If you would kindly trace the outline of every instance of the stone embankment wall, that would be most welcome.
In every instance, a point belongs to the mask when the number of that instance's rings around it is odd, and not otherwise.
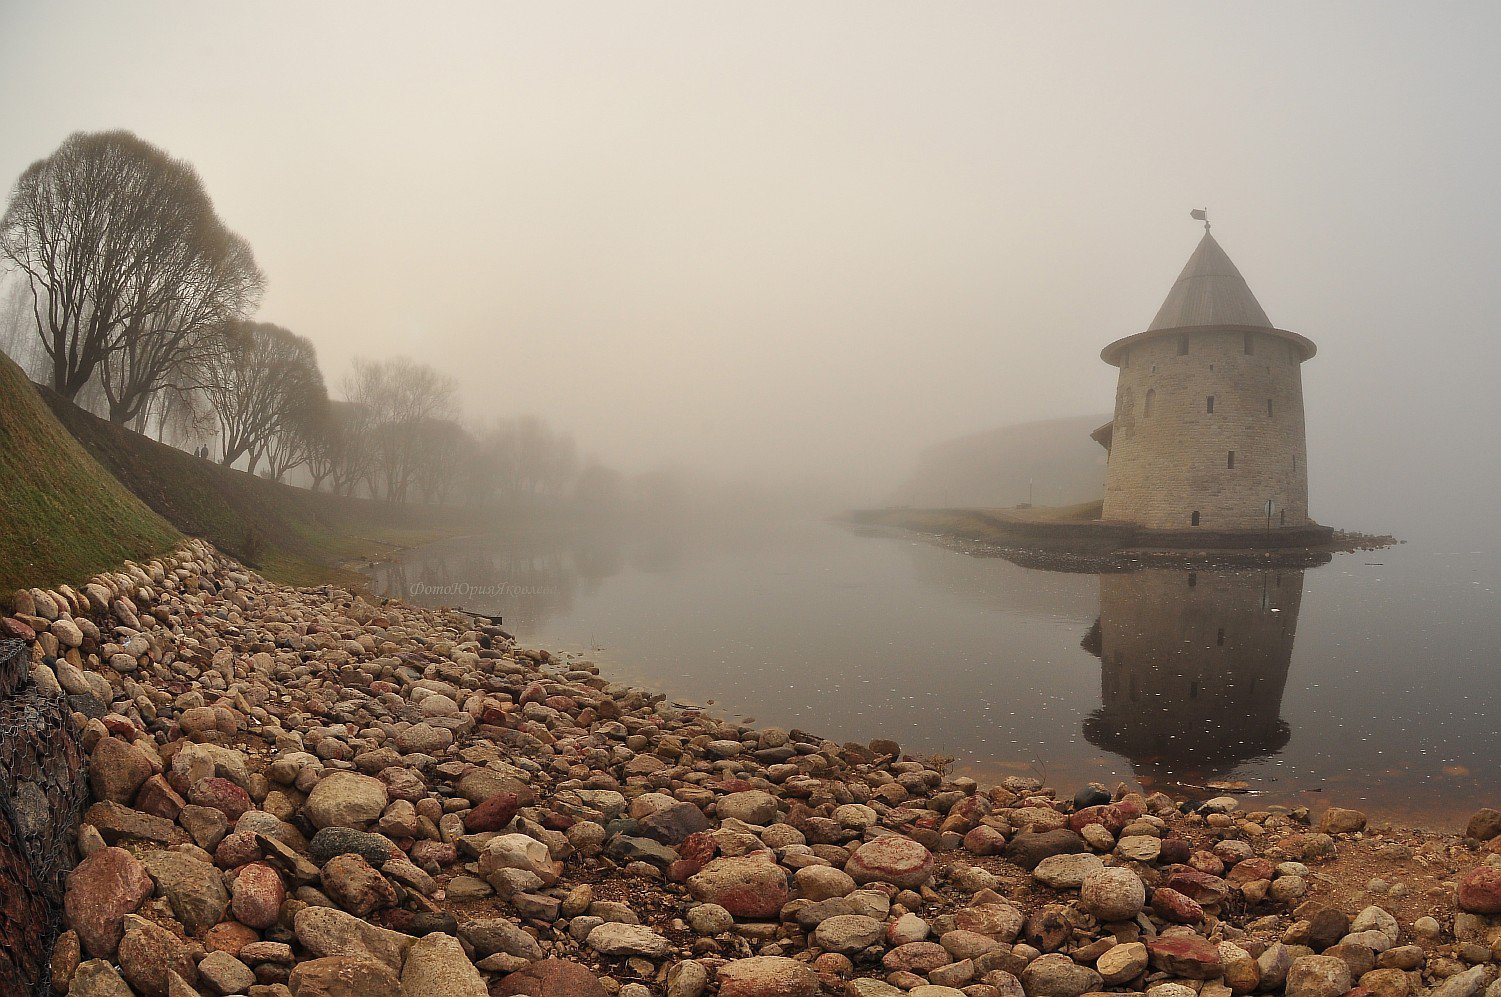
[[[109,682],[93,668],[111,667],[122,673],[148,650],[142,637],[132,598],[164,583],[179,564],[176,557],[154,561],[144,568],[128,563],[123,570],[91,579],[80,591],[64,585],[52,590],[22,590],[11,596],[12,616],[0,618],[0,815],[0,994],[52,994],[49,969],[50,952],[61,926],[67,875],[77,861],[76,834],[89,794],[85,756],[74,716],[100,717],[111,697]],[[86,640],[106,657],[85,660],[82,650]]]
[[[67,702],[58,690],[32,680],[30,647],[20,639],[0,640],[0,993],[47,993],[49,949],[59,929],[66,874],[75,861],[74,835],[85,800],[84,759]]]
[[[47,967],[51,943],[58,933],[65,875],[74,860],[74,834],[86,795],[83,755],[66,701],[60,693],[32,680],[30,647],[20,639],[0,639],[0,993],[47,993]]]
[[[1220,328],[1170,332],[1132,344],[1119,355],[1120,371],[1102,518],[1136,523],[1151,529],[1254,529],[1267,527],[1267,501],[1273,500],[1272,528],[1308,525],[1307,460],[1301,378],[1302,346],[1267,330]]]

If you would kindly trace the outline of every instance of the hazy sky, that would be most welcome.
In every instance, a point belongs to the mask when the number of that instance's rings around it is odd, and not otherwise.
[[[0,184],[78,129],[128,128],[198,165],[225,221],[249,239],[270,283],[260,315],[312,338],[335,385],[354,355],[417,355],[458,376],[471,417],[535,411],[576,432],[583,449],[628,469],[675,460],[736,474],[852,473],[874,491],[903,474],[920,445],[1013,421],[1110,410],[1115,372],[1097,358],[1105,342],[1145,328],[1200,234],[1187,209],[1208,204],[1218,235],[1275,323],[1314,338],[1321,351],[1305,368],[1314,516],[1343,526],[1408,529],[1420,514],[1491,516],[1496,504],[1501,271],[1500,4],[814,4],[4,3],[0,5]]]

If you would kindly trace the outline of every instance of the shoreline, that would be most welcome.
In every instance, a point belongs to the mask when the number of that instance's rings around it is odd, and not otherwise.
[[[1023,777],[986,787],[904,755],[895,741],[837,744],[803,732],[735,723],[608,680],[595,667],[515,644],[496,626],[395,601],[380,606],[335,585],[299,590],[267,582],[195,541],[176,556],[24,598],[17,624],[38,623],[30,681],[82,710],[91,792],[64,901],[68,925],[49,963],[55,982],[123,978],[139,985],[159,966],[223,992],[282,997],[355,975],[360,994],[422,988],[434,997],[566,993],[587,997],[847,994],[880,997],[922,987],[969,997],[1081,997],[1085,992],[1185,985],[1224,996],[1256,990],[1311,996],[1302,978],[1330,974],[1342,984],[1448,987],[1444,997],[1472,997],[1495,976],[1489,938],[1501,936],[1501,917],[1452,908],[1455,877],[1467,907],[1488,904],[1483,844],[1452,834],[1385,827],[1352,810],[1248,809],[1227,796],[1187,813],[1165,795],[1082,788],[1075,799]],[[1501,814],[1482,810],[1469,829],[1501,836]]]
[[[986,510],[871,509],[849,511],[834,519],[852,526],[903,531],[949,549],[975,556],[1002,557],[1024,567],[1057,572],[1116,573],[1155,567],[1206,570],[1221,568],[1307,568],[1329,563],[1336,554],[1378,550],[1406,542],[1390,536],[1333,530],[1328,542],[1289,547],[1239,546],[1235,547],[1135,546],[1130,542],[1134,534],[1095,531],[1099,521],[1067,521],[1004,519]]]
[[[1384,789],[1383,780],[1361,781],[1355,768],[1314,769],[1253,764],[1266,760],[1257,755],[1247,759],[1250,768],[1173,771],[1173,764],[1143,776],[1128,749],[1110,749],[1075,735],[1072,740],[1033,749],[1040,742],[1024,739],[1009,745],[1015,754],[998,754],[972,738],[944,738],[931,723],[910,728],[903,725],[918,757],[953,756],[953,770],[976,779],[983,786],[997,784],[1004,776],[1039,774],[1070,786],[1098,779],[1111,785],[1122,783],[1146,793],[1159,788],[1179,800],[1203,800],[1230,791],[1246,806],[1322,807],[1326,801],[1340,800],[1392,825],[1439,828],[1461,825],[1483,792],[1449,770],[1412,773],[1421,802],[1413,803],[1403,790]],[[884,735],[884,729],[842,714],[819,725],[816,692],[813,699],[776,700],[714,677],[712,671],[689,669],[678,675],[650,653],[643,655],[641,635],[619,647],[603,647],[570,633],[574,625],[544,625],[534,634],[523,616],[505,619],[506,629],[539,646],[599,668],[613,679],[672,699],[678,705],[716,711],[738,723],[804,726],[839,740]],[[823,526],[856,536],[888,537],[909,542],[916,538],[939,548],[980,557],[1001,555],[900,528],[863,526],[838,519],[824,519]],[[1202,561],[1169,567],[1192,570],[1257,570],[1267,565]],[[414,605],[441,609],[446,599],[430,592],[416,595]],[[488,619],[499,606],[482,603],[479,611],[461,605],[447,608]],[[1084,630],[1084,649],[1099,658],[1097,629]],[[1082,703],[1078,722],[1085,722],[1099,701]],[[1215,788],[1224,781],[1250,781],[1232,791]],[[1125,570],[1160,569],[1163,565],[1141,562]],[[1094,574],[1097,567],[1086,564],[1079,573]]]

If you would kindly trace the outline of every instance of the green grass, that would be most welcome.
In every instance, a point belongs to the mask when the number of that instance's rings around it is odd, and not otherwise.
[[[0,352],[0,601],[17,588],[81,582],[128,559],[143,560],[170,550],[182,539],[176,529],[106,472],[60,424],[20,369]]]
[[[357,583],[362,579],[349,565],[400,548],[484,529],[489,525],[476,511],[418,506],[402,507],[374,501],[342,497],[269,481],[180,451],[86,413],[49,390],[26,385],[41,396],[64,427],[122,485],[183,534],[204,538],[274,581],[295,585],[314,585],[328,582]]]

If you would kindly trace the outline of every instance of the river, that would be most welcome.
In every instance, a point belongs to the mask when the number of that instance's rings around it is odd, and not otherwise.
[[[809,519],[725,532],[631,535],[599,530],[469,538],[426,546],[372,570],[372,588],[419,603],[500,614],[525,645],[576,653],[597,663],[607,676],[761,723],[803,728],[840,741],[895,737],[909,753],[952,755],[956,770],[984,779],[1035,773],[1059,788],[1121,780],[1192,796],[1218,795],[1221,783],[1247,782],[1253,803],[1353,806],[1406,823],[1447,827],[1479,806],[1501,803],[1501,700],[1494,694],[1501,644],[1501,561],[1494,553],[1406,546],[1336,556],[1331,564],[1305,570],[1145,571],[1104,575],[1042,571],[940,547],[911,536]]]

